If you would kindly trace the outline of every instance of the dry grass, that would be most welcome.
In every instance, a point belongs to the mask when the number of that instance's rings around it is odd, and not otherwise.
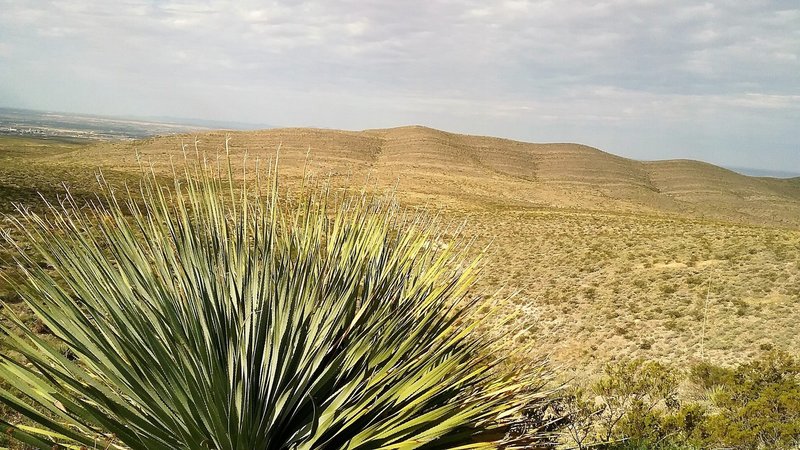
[[[581,373],[616,358],[634,355],[682,365],[704,357],[716,363],[734,364],[771,348],[800,352],[796,326],[799,320],[800,280],[797,264],[800,259],[800,203],[795,196],[797,182],[751,179],[716,168],[687,162],[640,164],[581,146],[541,146],[487,138],[467,137],[415,128],[358,133],[315,130],[286,130],[233,134],[234,162],[247,150],[249,160],[268,160],[282,142],[282,171],[287,184],[300,180],[310,145],[309,170],[336,183],[361,185],[368,178],[380,189],[396,185],[405,205],[424,207],[441,214],[443,222],[466,223],[465,234],[475,237],[478,246],[490,245],[481,285],[486,293],[506,285],[505,293],[518,292],[509,300],[501,296],[499,309],[487,317],[488,330],[510,346],[528,346],[531,354],[550,353],[556,361]],[[184,136],[125,143],[106,143],[80,148],[68,143],[0,139],[0,212],[11,212],[11,200],[35,205],[37,190],[52,198],[60,190],[59,183],[65,181],[79,194],[93,191],[97,166],[120,183],[137,177],[136,151],[154,163],[156,170],[168,174],[170,157],[180,162],[182,141],[193,155],[193,137]],[[224,149],[224,133],[201,135],[200,148],[213,157]],[[0,297],[14,305],[15,295],[0,283]],[[0,271],[13,273],[7,264]]]
[[[503,316],[514,317],[514,324],[528,331],[518,335],[501,334],[511,346],[533,342],[533,348],[548,352],[565,365],[580,370],[624,356],[638,356],[682,365],[703,358],[722,364],[735,364],[773,347],[795,352],[800,349],[796,328],[800,314],[795,306],[800,296],[800,278],[797,265],[800,260],[800,231],[678,219],[637,217],[626,215],[549,211],[496,211],[468,215],[469,230],[481,242],[492,242],[483,286],[506,285],[520,293],[502,308]]]

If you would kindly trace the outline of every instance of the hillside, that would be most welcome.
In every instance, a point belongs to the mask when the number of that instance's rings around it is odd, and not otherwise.
[[[642,162],[619,157],[588,146],[573,144],[532,144],[496,138],[454,134],[423,127],[415,126],[357,132],[315,129],[282,129],[248,132],[211,132],[198,135],[201,150],[213,155],[223,150],[224,135],[229,134],[231,148],[235,154],[247,152],[249,158],[269,159],[274,156],[279,145],[283,171],[292,177],[300,176],[308,154],[309,168],[318,175],[351,180],[372,180],[383,186],[397,185],[403,197],[413,203],[428,202],[458,209],[497,207],[540,207],[671,215],[745,223],[793,227],[800,227],[800,180],[749,177],[710,164],[687,160]],[[153,138],[129,143],[104,143],[61,157],[76,163],[100,164],[117,169],[124,165],[134,168],[136,150],[164,169],[170,156],[180,161],[182,142],[193,151],[194,136],[184,135]]]
[[[301,179],[308,154],[307,170],[341,185],[363,186],[366,181],[385,188],[397,185],[400,200],[408,206],[424,206],[438,212],[445,223],[464,223],[464,234],[475,241],[475,250],[488,246],[479,291],[489,294],[504,286],[498,312],[486,320],[486,330],[514,347],[527,346],[532,356],[547,353],[565,367],[574,367],[582,377],[605,362],[624,356],[638,356],[683,365],[702,358],[724,364],[735,364],[773,348],[800,352],[796,328],[800,315],[796,305],[800,297],[800,181],[746,177],[708,164],[691,161],[637,162],[576,144],[530,144],[494,138],[457,135],[419,127],[354,132],[310,129],[285,129],[250,132],[212,132],[199,135],[198,151],[212,160],[224,156],[224,140],[227,133],[237,173],[246,150],[249,162],[259,159],[263,168],[280,144],[281,177],[285,185]],[[139,171],[137,152],[159,172],[170,174],[170,158],[178,166],[183,160],[182,143],[189,157],[194,157],[194,136],[185,135],[83,145],[53,141],[0,138],[0,212],[12,212],[11,202],[37,205],[37,191],[52,199],[63,191],[62,181],[77,195],[91,193],[98,167],[111,182],[135,181]],[[0,298],[13,303],[16,296],[0,281]],[[0,272],[13,273],[13,265],[0,266]],[[12,249],[3,250],[8,262]]]

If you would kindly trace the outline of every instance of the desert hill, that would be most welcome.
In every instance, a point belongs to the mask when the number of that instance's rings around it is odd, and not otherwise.
[[[532,144],[495,138],[460,135],[419,127],[355,132],[313,129],[282,129],[246,132],[218,132],[88,144],[19,138],[0,138],[0,213],[13,213],[12,201],[36,207],[39,193],[52,200],[63,193],[63,182],[77,195],[94,195],[98,167],[113,183],[136,182],[139,176],[137,152],[158,171],[169,177],[171,159],[179,166],[185,155],[194,158],[196,137],[198,152],[213,160],[224,156],[226,135],[237,174],[246,150],[248,162],[260,159],[262,168],[280,150],[280,169],[284,187],[298,181],[306,170],[337,183],[361,187],[367,182],[383,189],[397,185],[399,199],[409,206],[426,206],[436,210],[447,224],[463,224],[463,233],[475,242],[474,249],[488,248],[479,290],[491,294],[506,285],[495,320],[486,326],[511,348],[527,348],[533,356],[544,352],[582,376],[614,358],[637,356],[683,365],[702,359],[733,365],[771,349],[800,352],[798,333],[800,286],[800,179],[753,178],[697,161],[638,162],[577,144]],[[0,279],[0,299],[15,301],[13,292]],[[12,249],[0,249],[0,260],[10,260]],[[12,273],[12,267],[0,265],[0,274]]]
[[[535,144],[496,138],[455,134],[418,126],[357,132],[302,128],[239,132],[218,132],[152,138],[131,143],[104,143],[58,157],[116,168],[135,165],[135,151],[159,165],[166,166],[170,158],[182,160],[182,145],[194,153],[194,140],[199,139],[199,149],[213,156],[224,151],[225,135],[229,136],[232,152],[265,161],[274,156],[279,145],[282,170],[289,176],[300,177],[308,156],[308,168],[318,175],[363,183],[367,178],[383,186],[398,186],[403,198],[413,203],[428,203],[459,209],[494,207],[548,207],[657,215],[666,214],[743,223],[800,227],[800,179],[781,179],[750,177],[703,162],[684,160],[644,162],[624,158],[584,145],[564,143]]]

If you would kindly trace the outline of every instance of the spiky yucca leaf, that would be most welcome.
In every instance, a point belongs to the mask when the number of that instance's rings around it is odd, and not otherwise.
[[[235,188],[229,171],[225,177],[205,165],[197,165],[168,188],[146,175],[138,195],[117,194],[106,184],[97,205],[80,206],[69,196],[42,216],[24,210],[16,225],[32,248],[17,247],[27,281],[17,288],[37,317],[51,330],[59,344],[55,346],[9,315],[15,326],[1,328],[7,345],[23,357],[0,356],[0,378],[13,389],[0,391],[1,401],[38,425],[38,429],[5,423],[12,436],[38,448],[69,447],[148,449],[428,449],[493,447],[512,417],[538,393],[518,396],[515,380],[495,378],[491,362],[482,355],[487,343],[473,336],[465,294],[476,274],[476,264],[458,265],[459,255],[429,244],[439,239],[432,223],[413,215],[406,217],[388,201],[377,202],[364,195],[348,195],[329,202],[330,193],[323,189],[301,195],[294,202],[279,198],[276,183],[264,194],[259,186]]]

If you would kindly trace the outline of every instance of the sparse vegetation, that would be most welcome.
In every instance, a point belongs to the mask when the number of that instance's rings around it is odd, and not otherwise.
[[[548,402],[542,381],[520,390],[521,375],[500,372],[500,360],[491,356],[489,341],[472,333],[474,300],[466,297],[475,276],[475,263],[465,265],[458,246],[440,245],[440,233],[421,217],[403,217],[392,204],[365,196],[339,196],[327,191],[300,194],[292,200],[279,198],[276,186],[262,195],[259,187],[236,189],[232,179],[217,178],[205,164],[166,189],[150,176],[142,184],[141,196],[126,197],[104,184],[104,195],[87,208],[69,196],[42,214],[23,212],[15,227],[22,240],[9,237],[21,259],[25,280],[15,287],[36,318],[55,338],[47,341],[22,316],[9,312],[1,329],[7,346],[0,362],[0,378],[9,385],[0,391],[0,402],[35,425],[1,419],[7,435],[39,449],[67,446],[131,449],[494,448],[504,443],[542,441],[541,433],[511,434],[518,422],[535,431],[537,424],[522,414]]]
[[[585,193],[557,192],[541,187],[547,195],[564,195],[574,206],[551,207],[546,201],[525,204],[517,198],[533,194],[521,188],[520,180],[502,175],[502,169],[477,183],[474,175],[444,165],[428,155],[411,170],[399,159],[399,200],[406,206],[435,209],[441,223],[462,224],[460,233],[475,240],[467,260],[491,243],[484,258],[485,268],[473,287],[475,292],[495,292],[501,285],[516,293],[505,300],[503,295],[478,305],[479,332],[499,345],[492,350],[496,356],[513,352],[515,359],[536,362],[546,354],[559,364],[563,380],[571,381],[580,400],[563,410],[571,416],[590,415],[590,433],[579,422],[571,422],[571,433],[587,433],[583,441],[605,444],[606,448],[716,449],[715,445],[733,448],[791,448],[792,439],[797,439],[794,394],[797,373],[786,354],[766,363],[765,354],[800,353],[800,340],[795,335],[800,313],[795,306],[800,296],[800,230],[783,220],[755,219],[750,224],[725,221],[725,209],[712,221],[676,211],[676,215],[663,214],[647,206],[648,199],[627,208],[598,200],[596,211],[585,210],[578,200]],[[182,160],[180,137],[97,145],[87,150],[72,143],[43,144],[28,140],[0,140],[0,211],[18,218],[10,202],[22,201],[36,212],[44,212],[37,192],[54,201],[63,190],[64,180],[80,206],[93,197],[97,184],[94,175],[97,166],[117,186],[136,186],[140,171],[133,158],[134,148],[153,160],[155,175],[165,180],[171,177],[168,161],[170,156]],[[283,184],[297,192],[306,170],[328,177],[332,186],[353,185],[373,163],[379,170],[381,162],[362,162],[380,152],[379,135],[304,133],[302,147],[285,146]],[[610,440],[602,443],[595,422],[608,413],[592,387],[603,379],[642,377],[650,381],[677,381],[676,402],[664,396],[646,413],[638,412],[636,421],[622,419],[612,429]],[[58,353],[80,360],[81,355],[57,342],[52,329],[27,308],[9,282],[0,280],[0,298],[5,309],[20,318],[17,325],[38,332]],[[268,139],[293,139],[289,132],[254,137],[246,145],[251,159],[276,146]],[[0,248],[0,273],[17,283],[22,281],[10,259],[19,252],[8,247]],[[4,219],[2,228],[30,254],[30,242]],[[308,164],[303,163],[309,143],[322,150]],[[222,136],[207,135],[203,144],[212,151]],[[747,380],[750,397],[736,390],[737,382]],[[537,403],[529,409],[529,417],[542,417]],[[6,409],[4,417],[16,423],[21,417]],[[397,181],[395,171],[390,179],[375,182],[378,187]],[[444,229],[439,237],[445,243],[454,236]],[[780,412],[758,410],[780,404]],[[37,257],[31,264],[34,267],[46,262]],[[648,389],[630,393],[647,397]],[[771,373],[767,367],[784,367]],[[243,168],[234,164],[234,174]]]

